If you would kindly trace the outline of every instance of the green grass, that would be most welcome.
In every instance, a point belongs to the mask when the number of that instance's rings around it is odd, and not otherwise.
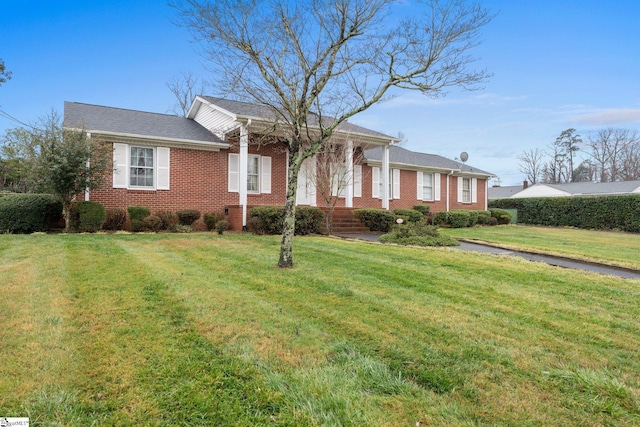
[[[32,425],[99,426],[169,425],[414,426],[419,420],[428,425],[640,425],[640,283],[546,266],[515,259],[443,249],[427,249],[367,244],[317,237],[296,239],[296,268],[277,270],[279,237],[201,234],[183,235],[64,235],[0,236],[0,326],[0,416],[30,416]]]
[[[554,254],[640,270],[640,234],[631,233],[597,231],[566,228],[514,225],[507,226],[463,228],[455,229],[440,229],[443,233],[459,238],[471,239],[498,244],[507,248],[526,250],[550,254]]]

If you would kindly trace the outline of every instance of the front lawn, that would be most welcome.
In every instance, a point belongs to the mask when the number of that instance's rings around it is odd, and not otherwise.
[[[506,226],[462,228],[452,229],[441,229],[441,232],[457,238],[471,239],[498,244],[508,248],[554,254],[640,270],[640,234],[631,233],[598,231],[568,228],[516,225]]]
[[[31,425],[159,425],[415,426],[419,420],[426,425],[640,425],[640,282],[588,274],[520,260],[443,248],[427,249],[379,245],[317,237],[295,238],[295,269],[277,270],[279,237],[201,234],[0,236],[0,416],[30,417]]]

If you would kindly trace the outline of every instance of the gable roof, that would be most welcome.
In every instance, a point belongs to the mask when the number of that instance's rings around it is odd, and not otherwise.
[[[240,119],[254,119],[262,121],[267,121],[274,120],[274,114],[271,107],[244,102],[208,96],[198,95],[191,108],[198,108],[198,98],[205,101],[211,105],[223,110],[232,115],[235,120]],[[358,135],[383,139],[388,142],[391,141],[397,141],[398,139],[380,132],[359,126],[346,121],[339,124],[336,129],[342,133]],[[310,114],[308,118],[309,124],[316,125],[319,123],[318,116],[314,114]],[[327,126],[332,122],[333,118],[329,117],[324,117],[323,121]],[[195,117],[195,112],[190,109],[187,117]]]
[[[510,186],[488,187],[488,200],[507,198],[511,197],[515,194],[523,190],[523,185],[518,185],[514,186]]]
[[[82,128],[89,132],[114,138],[150,140],[171,142],[213,148],[225,148],[229,145],[193,120],[178,116],[80,103],[64,101],[64,127],[71,128]]]
[[[389,146],[389,161],[391,164],[407,166],[420,169],[436,169],[451,172],[451,171],[488,177],[494,176],[494,174],[479,169],[438,155],[411,151],[401,147],[395,146]],[[366,161],[372,161],[375,163],[382,161],[382,147],[377,147],[363,151]]]
[[[560,184],[535,184],[513,195],[514,198],[537,197],[579,196],[614,195],[634,194],[635,193],[640,194],[640,181],[621,181],[617,182],[606,182],[602,183],[584,182],[580,182]]]

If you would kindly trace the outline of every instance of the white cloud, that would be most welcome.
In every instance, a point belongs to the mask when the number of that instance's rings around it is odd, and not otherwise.
[[[573,117],[572,121],[585,125],[606,126],[623,124],[640,123],[640,109],[630,109],[606,109]]]

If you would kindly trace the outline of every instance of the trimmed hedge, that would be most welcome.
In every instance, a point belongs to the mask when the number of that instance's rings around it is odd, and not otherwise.
[[[250,219],[248,223],[248,228],[255,234],[265,234],[274,235],[281,234],[283,229],[284,209],[282,206],[258,206],[252,208],[249,214]],[[324,214],[321,209],[314,207],[298,206],[296,209],[295,235],[306,235],[314,233],[319,234],[324,221]]]
[[[518,222],[527,224],[551,226],[568,226],[586,229],[594,229],[617,230],[640,233],[640,195],[620,195],[618,196],[594,196],[502,199],[492,201],[491,206],[495,208],[514,209],[518,210]]]
[[[372,231],[389,232],[396,221],[396,217],[394,213],[384,209],[356,209],[354,212],[355,216],[366,226]]]
[[[429,246],[452,246],[459,245],[458,241],[447,235],[442,235],[436,226],[427,225],[425,221],[411,222],[405,224],[400,224],[393,226],[391,232],[380,237],[379,241],[383,243],[394,243],[404,245]]]
[[[136,206],[129,206],[127,209],[129,215],[130,221],[130,229],[135,232],[144,231],[146,228],[143,222],[144,218],[148,217],[151,213],[149,208]]]
[[[424,216],[428,216],[430,212],[430,206],[428,205],[416,205],[412,208],[422,213]]]
[[[213,231],[216,227],[217,222],[224,220],[226,220],[224,214],[220,212],[216,212],[218,213],[205,213],[203,216],[203,220],[205,224],[208,231]],[[229,225],[227,221],[227,230]],[[223,233],[218,233],[221,234]]]
[[[491,217],[497,218],[497,222],[500,226],[501,225],[509,224],[511,221],[511,214],[507,211],[503,209],[496,208],[492,208],[491,210],[490,208]]]
[[[127,211],[122,208],[110,208],[106,210],[106,215],[105,220],[102,226],[104,230],[114,231],[123,229],[126,222],[127,216]]]
[[[189,209],[185,210],[181,210],[176,212],[178,217],[180,225],[187,225],[191,226],[200,218],[201,214],[200,210]]]
[[[425,218],[424,217],[423,213],[417,210],[413,209],[396,209],[393,211],[395,215],[401,217],[406,217],[408,221],[409,222],[417,222],[421,221]]]
[[[51,227],[51,224],[59,219],[62,214],[62,204],[55,196],[47,194],[12,194],[0,198],[0,233],[28,233],[48,231]]]
[[[93,233],[101,229],[106,219],[106,211],[103,205],[94,201],[76,201],[71,203],[70,212],[70,229],[75,232],[83,233],[84,232]]]

